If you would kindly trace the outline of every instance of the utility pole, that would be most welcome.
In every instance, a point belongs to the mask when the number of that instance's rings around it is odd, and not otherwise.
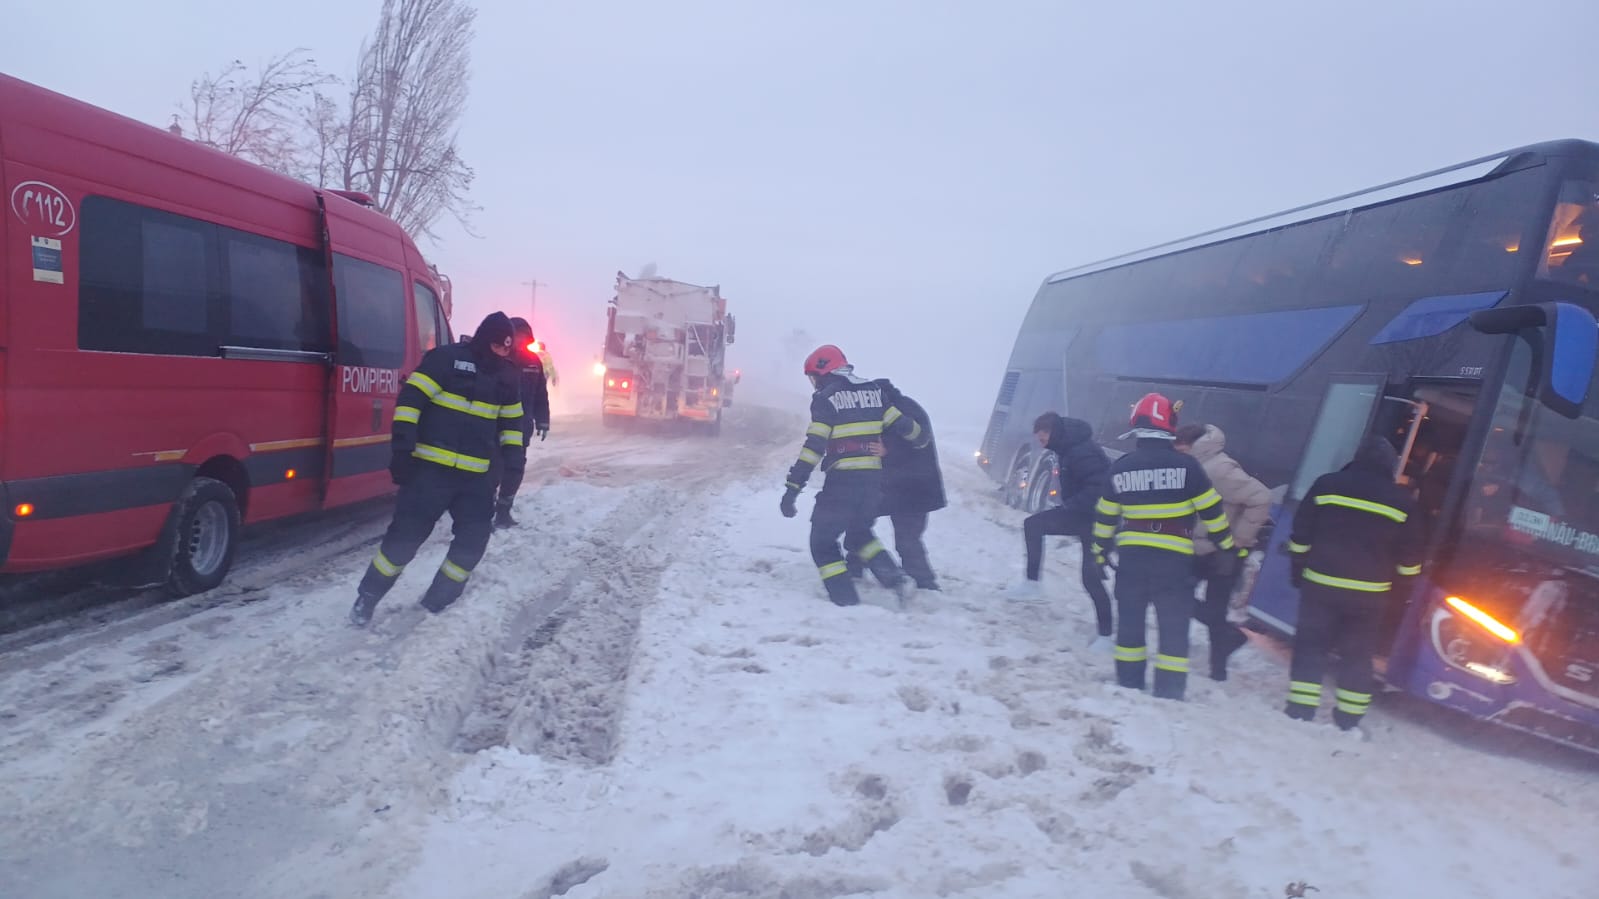
[[[529,323],[533,322],[533,315],[536,309],[537,288],[542,284],[545,286],[549,286],[547,282],[540,282],[536,280],[528,280],[519,283],[530,287],[530,292]]]

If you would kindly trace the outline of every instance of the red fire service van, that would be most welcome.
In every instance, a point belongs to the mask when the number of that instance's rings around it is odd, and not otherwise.
[[[399,383],[423,352],[450,339],[448,285],[396,223],[363,204],[363,195],[318,189],[154,128],[0,74],[0,381],[0,572],[38,571],[127,556],[150,561],[156,577],[178,596],[210,589],[224,580],[244,525],[334,507],[390,493],[388,432]]]

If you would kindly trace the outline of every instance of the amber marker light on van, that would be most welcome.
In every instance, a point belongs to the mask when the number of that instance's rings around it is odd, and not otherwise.
[[[1503,641],[1512,644],[1520,642],[1520,636],[1517,631],[1497,620],[1491,615],[1458,596],[1448,596],[1445,601],[1447,605]]]
[[[31,517],[35,511],[34,505],[30,503],[20,503],[14,509],[15,518],[24,518]]]
[[[285,480],[291,480],[295,479],[297,475],[297,471],[291,468],[286,470],[285,475]]]

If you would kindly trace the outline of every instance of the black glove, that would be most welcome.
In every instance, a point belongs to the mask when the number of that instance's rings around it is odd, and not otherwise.
[[[392,455],[389,468],[394,485],[403,485],[409,482],[414,474],[416,461],[407,451],[402,450],[396,452]]]
[[[535,430],[539,437],[540,441],[544,441],[547,437],[550,426],[548,422],[537,422],[535,425]]]
[[[790,487],[786,491],[780,503],[780,510],[785,518],[794,518],[797,514],[797,506],[796,506],[798,491]]]
[[[1219,579],[1225,579],[1234,576],[1239,570],[1241,559],[1236,550],[1219,550],[1211,555],[1210,569],[1213,576]]]

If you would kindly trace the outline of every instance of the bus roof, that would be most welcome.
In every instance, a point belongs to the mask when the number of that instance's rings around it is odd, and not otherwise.
[[[1549,156],[1580,157],[1599,160],[1599,144],[1575,139],[1565,139],[1534,144],[1482,157],[1396,181],[1219,228],[1057,272],[1047,278],[1045,283],[1054,283],[1100,271],[1290,225],[1474,181],[1505,171],[1540,163]]]

